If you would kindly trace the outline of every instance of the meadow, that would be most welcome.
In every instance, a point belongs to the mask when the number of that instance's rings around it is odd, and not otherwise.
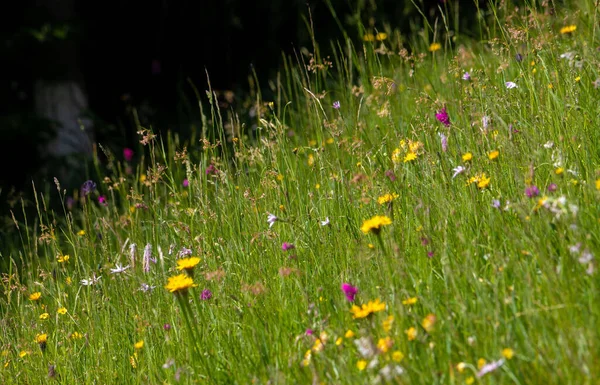
[[[51,189],[63,210],[49,210],[49,193],[36,192],[37,217],[12,220],[21,241],[3,256],[0,334],[0,382],[4,384],[173,384],[182,383],[277,384],[597,384],[600,377],[600,300],[597,258],[600,246],[600,45],[598,2],[582,0],[568,4],[511,5],[495,2],[480,18],[477,37],[462,36],[445,18],[406,38],[389,26],[359,31],[362,41],[331,42],[331,56],[322,56],[318,47],[285,59],[281,75],[270,84],[275,98],[265,101],[258,90],[247,106],[254,123],[245,125],[229,110],[220,108],[214,90],[198,90],[200,126],[192,139],[155,135],[150,127],[138,126],[139,147],[112,151],[98,144],[94,176],[75,191],[64,190],[57,179]]]

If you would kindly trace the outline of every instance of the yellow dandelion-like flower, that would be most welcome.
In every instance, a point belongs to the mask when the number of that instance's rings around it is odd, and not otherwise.
[[[49,314],[47,313],[42,313],[39,317],[40,320],[47,320],[49,318]]]
[[[80,236],[84,236],[86,234],[85,230],[81,230],[77,232],[77,235]]]
[[[382,226],[390,225],[392,222],[390,218],[386,216],[375,216],[370,219],[364,221],[361,227],[361,231],[366,234],[372,232],[377,235],[381,230]]]
[[[440,50],[442,47],[440,43],[434,42],[429,46],[429,50],[430,52],[434,52]]]
[[[375,39],[379,41],[382,41],[386,40],[388,36],[387,33],[383,32],[379,32],[375,37]]]
[[[485,359],[481,358],[479,360],[478,358],[477,364],[477,368],[480,369],[487,363]]]
[[[474,384],[475,380],[473,376],[468,377],[465,381],[465,383],[466,385],[470,385]]]
[[[378,198],[378,203],[381,205],[388,203],[390,203],[395,199],[399,197],[399,195],[395,193],[389,194],[391,193],[388,193],[383,195]]]
[[[372,34],[372,33],[368,33],[363,36],[363,40],[367,42],[371,42],[375,40],[375,35]]]
[[[563,167],[559,167],[554,170],[554,171],[556,175],[560,175],[564,172],[564,168]]]
[[[408,306],[416,304],[418,301],[417,297],[410,297],[412,298],[408,298],[402,301],[402,304]]]
[[[57,261],[60,263],[67,263],[69,261],[70,257],[69,255],[60,255],[57,257]]]
[[[308,160],[307,162],[308,166],[312,167],[313,166],[315,162],[313,154],[309,154],[308,156]]]
[[[359,371],[363,371],[366,367],[367,365],[367,361],[365,360],[359,360],[356,365]]]
[[[353,315],[354,319],[360,318],[364,318],[374,313],[382,311],[386,309],[386,304],[379,299],[373,300],[375,301],[370,301],[366,304],[364,304],[360,307],[356,305],[353,305],[350,311]]]
[[[456,365],[456,368],[459,373],[463,373],[467,366],[468,365],[464,362],[461,362]]]
[[[354,337],[355,335],[355,334],[352,330],[348,329],[350,330],[347,330],[344,336],[344,337],[348,339]]]
[[[41,297],[41,292],[35,292],[29,295],[29,299],[32,301],[36,301],[40,299]]]
[[[512,359],[514,355],[514,353],[513,349],[509,348],[506,348],[502,350],[502,356],[508,360]]]
[[[147,180],[147,176],[145,174],[141,174],[139,180],[142,184],[143,183]]]
[[[198,285],[194,283],[192,278],[185,274],[179,274],[179,275],[168,278],[168,283],[165,287],[169,292],[174,293],[187,293],[187,289],[198,286]]]
[[[46,333],[42,333],[44,334],[37,334],[35,338],[35,342],[39,344],[42,344],[47,342],[47,337],[48,337]]]
[[[317,338],[314,343],[312,348],[313,352],[317,353],[323,350],[324,349],[324,345],[322,340],[319,338]]]
[[[200,258],[196,257],[190,257],[188,258],[184,258],[177,260],[177,270],[184,270],[188,271],[193,270],[193,269],[201,260]]]
[[[24,350],[20,352],[19,355],[20,358],[23,358],[29,354],[30,353]]]
[[[575,25],[567,25],[569,26],[565,26],[560,29],[560,33],[563,34],[569,34],[573,32],[577,29],[577,26]]]
[[[67,313],[67,309],[63,307],[61,309],[60,307],[57,311],[57,313],[63,315]]]
[[[335,342],[336,346],[338,346],[342,344],[343,343],[343,339],[344,338],[340,337],[338,338],[337,338]]]
[[[397,148],[393,150],[391,157],[393,163],[400,163],[402,159],[401,153],[402,151],[398,148]]]
[[[83,338],[82,334],[76,331],[72,333],[71,333],[69,337],[70,338],[74,340],[76,339],[80,339]]]
[[[71,285],[72,281],[71,277],[67,277],[65,280],[65,281],[67,285]]]
[[[398,351],[394,351],[392,354],[392,360],[396,362],[400,362],[403,360],[404,356],[404,355],[402,352]]]
[[[387,337],[378,339],[377,348],[383,353],[387,353],[389,350],[393,345],[393,341],[389,336]]]
[[[417,330],[413,327],[408,328],[410,329],[405,330],[405,334],[406,334],[409,341],[412,341],[416,339],[417,335]]]
[[[417,154],[413,152],[408,152],[404,158],[403,161],[405,163],[415,160],[417,158]]]
[[[134,344],[134,348],[137,350],[142,349],[144,345],[144,341],[142,340],[139,341]]]
[[[497,150],[493,150],[495,151],[492,151],[488,154],[488,158],[491,160],[493,160],[497,158],[498,158],[499,154],[499,151]]]
[[[423,320],[421,324],[422,327],[429,333],[434,330],[433,329],[436,321],[436,316],[433,314],[428,314]]]
[[[382,328],[383,328],[385,332],[389,332],[391,329],[394,321],[394,317],[393,315],[389,315],[382,323]]]
[[[468,152],[464,154],[463,153],[462,158],[463,162],[466,162],[472,160],[473,156],[472,153]]]

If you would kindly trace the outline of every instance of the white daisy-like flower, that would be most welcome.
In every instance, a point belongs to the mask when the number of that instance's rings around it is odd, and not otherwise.
[[[511,81],[507,81],[509,82],[505,82],[505,85],[507,89],[511,89],[516,88],[518,87],[516,83]]]
[[[129,268],[130,268],[130,265],[128,265],[124,267],[121,265],[117,263],[115,268],[114,269],[110,269],[111,273],[115,274],[119,273],[123,273],[125,271]]]
[[[101,279],[101,275],[100,277],[96,277],[94,273],[93,277],[92,277],[88,279],[83,279],[80,281],[81,285],[85,286],[89,286],[94,285]]]
[[[328,218],[327,216],[325,220],[320,222],[321,226],[326,226],[330,225],[330,222],[329,217]]]
[[[453,169],[454,174],[453,174],[452,178],[454,178],[458,175],[464,172],[467,169],[463,166],[457,166],[457,167]]]

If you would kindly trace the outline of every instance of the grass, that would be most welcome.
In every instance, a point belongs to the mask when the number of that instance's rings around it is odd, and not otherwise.
[[[480,42],[458,35],[441,22],[432,38],[428,29],[408,40],[390,30],[386,40],[353,44],[350,40],[333,44],[331,58],[300,56],[286,59],[281,76],[272,84],[275,100],[253,99],[254,124],[246,128],[230,112],[219,110],[209,89],[209,108],[200,111],[204,124],[198,137],[187,143],[173,134],[163,139],[142,126],[135,163],[100,147],[108,161],[96,163],[96,189],[85,196],[56,187],[56,193],[37,194],[38,217],[13,221],[22,243],[2,256],[6,267],[2,282],[0,341],[3,384],[47,383],[50,376],[60,383],[265,383],[564,384],[593,384],[600,375],[598,272],[600,171],[598,12],[591,1],[581,1],[568,8],[491,6]],[[181,258],[192,254],[201,260],[190,272],[195,285],[181,284],[171,294],[165,287]],[[374,216],[388,217],[392,223],[374,229],[363,224]],[[341,288],[345,282],[359,289],[352,303]],[[366,306],[362,314],[355,308],[378,298],[386,307]],[[49,199],[61,199],[63,210],[49,210]],[[573,32],[559,33],[566,24],[578,26]],[[441,50],[429,51],[432,42],[440,42]],[[446,107],[449,124],[439,114]],[[116,273],[117,265],[130,267]]]

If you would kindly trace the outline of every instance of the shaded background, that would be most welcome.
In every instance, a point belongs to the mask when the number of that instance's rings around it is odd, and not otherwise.
[[[273,78],[281,62],[281,52],[289,54],[312,45],[307,20],[310,8],[317,41],[325,48],[329,40],[342,38],[342,33],[324,0],[266,0],[246,1],[238,0],[204,1],[131,0],[94,2],[83,0],[27,0],[13,3],[11,12],[2,12],[0,23],[0,53],[4,70],[0,72],[0,160],[3,167],[0,173],[0,214],[6,213],[5,209],[18,203],[18,198],[31,192],[31,180],[52,185],[53,176],[59,176],[63,188],[77,188],[86,178],[86,167],[92,142],[98,142],[118,153],[125,147],[135,147],[138,138],[131,120],[131,106],[136,107],[143,125],[151,125],[155,131],[171,130],[185,135],[191,119],[198,119],[194,95],[186,79],[191,79],[202,93],[207,87],[205,70],[210,76],[212,87],[218,90],[231,90],[239,100],[248,90],[248,80],[254,70],[261,86]],[[422,17],[411,1],[387,0],[330,0],[349,37],[359,40],[359,25],[369,25],[381,29],[387,24],[408,34],[411,24],[422,25]],[[55,96],[52,85],[70,82],[79,85],[85,105],[81,112],[86,115],[81,124],[93,126],[88,146],[77,138],[72,145],[77,149],[67,154],[57,154],[47,148],[61,124],[40,112],[40,95],[45,95],[46,111],[55,111],[70,103]],[[417,3],[426,16],[433,22],[443,9],[453,5],[449,0],[430,0]],[[460,17],[466,25],[473,24],[475,5],[472,0],[462,4]]]

